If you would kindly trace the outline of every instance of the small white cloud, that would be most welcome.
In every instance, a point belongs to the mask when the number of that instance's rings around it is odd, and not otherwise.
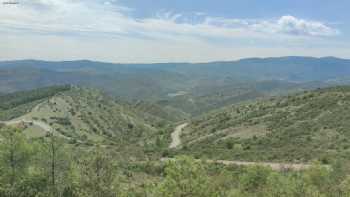
[[[293,16],[287,15],[283,16],[276,20],[253,20],[233,19],[211,18],[207,19],[206,23],[227,27],[235,28],[242,28],[246,31],[258,32],[268,34],[276,34],[294,36],[334,36],[340,34],[339,30],[333,28],[321,22],[315,21],[311,21],[297,18]]]
[[[297,35],[316,36],[331,36],[336,35],[340,32],[339,31],[328,26],[320,22],[310,21],[299,19],[295,17],[288,15],[280,18],[277,23],[278,27],[277,31],[280,32],[293,35]]]

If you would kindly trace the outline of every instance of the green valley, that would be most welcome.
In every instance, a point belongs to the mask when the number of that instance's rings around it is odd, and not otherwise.
[[[166,91],[160,91],[148,97],[142,89],[132,90],[133,86],[127,87],[117,94],[118,87],[113,88],[114,93],[91,84],[72,83],[72,85],[63,85],[59,81],[56,85],[33,88],[24,88],[20,91],[4,91],[0,96],[0,196],[11,197],[15,196],[86,197],[139,196],[164,197],[192,196],[196,197],[277,196],[295,197],[304,196],[349,196],[349,131],[350,86],[335,86],[348,82],[305,81],[293,82],[275,79],[258,81],[250,80],[238,80],[221,76],[204,78],[204,72],[198,77],[185,82],[180,69],[175,72],[183,77],[180,81],[182,85],[176,84]],[[96,69],[88,71],[98,76],[106,71]],[[61,68],[62,76],[67,76],[69,66]],[[139,96],[125,95],[123,91],[129,93],[140,92]],[[85,66],[72,69],[84,70],[82,74],[87,72]],[[153,88],[162,88],[149,83],[151,93]],[[135,71],[123,71],[124,77]],[[176,79],[168,76],[162,79],[166,81]],[[168,74],[174,70],[167,67]],[[158,78],[153,80],[162,85]],[[140,66],[136,68],[142,70],[145,65]],[[243,60],[253,62],[262,60]]]

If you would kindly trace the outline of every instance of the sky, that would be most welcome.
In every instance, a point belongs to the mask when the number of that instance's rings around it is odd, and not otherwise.
[[[51,60],[55,61],[85,59],[121,63],[189,62],[227,61],[250,57],[307,56],[321,57],[326,56],[334,56],[344,58],[350,58],[350,23],[349,0],[215,0],[0,0],[0,60],[31,59]]]

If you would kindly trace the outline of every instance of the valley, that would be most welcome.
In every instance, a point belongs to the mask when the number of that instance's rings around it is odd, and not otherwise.
[[[33,138],[44,137],[50,132],[65,139],[70,143],[86,146],[98,144],[122,149],[121,154],[133,155],[143,160],[142,151],[149,148],[154,149],[150,152],[153,156],[164,154],[164,151],[172,156],[179,154],[191,155],[197,158],[233,161],[250,161],[306,163],[316,159],[328,164],[333,157],[339,157],[346,158],[347,153],[346,128],[349,128],[347,111],[349,90],[348,86],[341,86],[297,93],[282,97],[274,97],[252,101],[246,101],[239,104],[230,105],[196,117],[190,117],[173,109],[164,108],[144,102],[133,104],[119,102],[97,90],[72,86],[63,90],[59,87],[52,87],[53,91],[58,89],[55,94],[23,102],[14,103],[18,97],[14,97],[13,109],[22,108],[27,110],[15,118],[1,120],[2,124],[10,126],[19,126],[27,136]],[[41,90],[35,90],[16,94],[31,95]],[[8,110],[3,110],[0,115],[9,114]],[[51,88],[46,88],[41,91],[47,91]],[[10,97],[9,94],[2,97]],[[331,120],[337,120],[336,124]],[[304,146],[298,146],[301,142]]]
[[[350,1],[292,0],[199,0],[195,1],[181,0],[1,0],[0,5],[0,197],[350,197]]]
[[[349,124],[350,88],[342,73],[327,73],[327,66],[334,58],[314,58],[287,57],[267,59],[250,59],[238,61],[202,64],[122,65],[86,61],[72,62],[54,62],[20,61],[0,63],[0,71],[11,73],[2,77],[0,100],[0,172],[5,173],[0,181],[0,193],[12,192],[2,183],[14,177],[9,169],[21,169],[22,173],[15,176],[22,181],[12,187],[17,191],[24,190],[27,196],[34,196],[39,193],[43,196],[53,196],[53,187],[64,196],[98,196],[97,192],[106,192],[104,196],[114,196],[118,194],[128,196],[145,196],[160,197],[170,190],[172,194],[182,190],[182,181],[190,181],[186,185],[196,188],[203,185],[206,194],[199,192],[189,196],[261,196],[268,196],[276,191],[276,185],[283,185],[283,191],[289,192],[288,196],[310,196],[310,191],[331,196],[333,191],[346,192],[350,160]],[[278,70],[277,65],[283,64],[288,66],[303,65],[300,61],[317,63],[312,76],[297,70],[293,76],[290,71]],[[12,152],[16,152],[22,164],[14,167],[8,163]],[[258,68],[261,64],[274,70],[248,73],[249,69]],[[46,83],[42,72],[57,73],[56,77],[51,79]],[[338,60],[345,75],[348,60]],[[41,179],[47,181],[54,176],[58,179],[53,183],[39,183]],[[29,73],[22,73],[19,68],[26,68]],[[57,166],[57,169],[47,168],[48,164]],[[24,79],[15,82],[11,77]],[[29,186],[26,181],[37,186]],[[220,73],[215,69],[224,69]],[[88,191],[93,195],[83,194]],[[28,194],[33,190],[35,195]]]

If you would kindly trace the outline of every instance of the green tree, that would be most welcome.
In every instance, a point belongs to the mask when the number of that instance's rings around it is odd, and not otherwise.
[[[32,153],[31,148],[26,139],[23,133],[19,129],[10,127],[3,127],[0,131],[2,142],[1,140],[0,147],[0,161],[1,183],[5,191],[6,195],[11,196],[19,196],[16,193],[16,188],[18,188],[26,175],[28,174],[28,169]]]
[[[84,158],[80,162],[80,188],[79,195],[89,197],[115,197],[118,192],[118,187],[116,171],[113,162],[112,157],[104,150],[99,146],[92,151]]]
[[[350,175],[349,175],[340,183],[339,188],[339,192],[336,193],[340,196],[350,196]]]
[[[268,181],[268,178],[272,171],[270,168],[259,166],[252,166],[248,167],[246,172],[241,175],[239,179],[240,181],[240,188],[243,192],[252,193],[260,193],[266,185]]]
[[[331,170],[328,168],[316,163],[310,168],[304,172],[304,177],[303,181],[310,187],[314,187],[313,188],[314,191],[318,191],[324,194],[331,190],[331,184],[332,186],[331,177]]]
[[[71,163],[69,157],[69,153],[72,151],[67,148],[63,139],[56,136],[52,133],[48,133],[46,137],[40,144],[40,151],[42,154],[38,157],[40,167],[43,171],[46,177],[49,191],[47,195],[55,197],[61,195],[65,187],[69,184],[66,179],[67,179],[68,174]]]
[[[202,164],[189,157],[179,157],[174,160],[169,161],[166,165],[165,172],[165,177],[163,181],[153,190],[151,196],[168,197],[183,197],[187,196],[196,197],[212,197],[217,195],[211,188],[209,180],[205,170]]]
[[[272,172],[267,179],[266,185],[263,190],[263,195],[267,197],[297,197],[301,196],[297,193],[296,187],[296,183],[294,177],[276,172]]]

